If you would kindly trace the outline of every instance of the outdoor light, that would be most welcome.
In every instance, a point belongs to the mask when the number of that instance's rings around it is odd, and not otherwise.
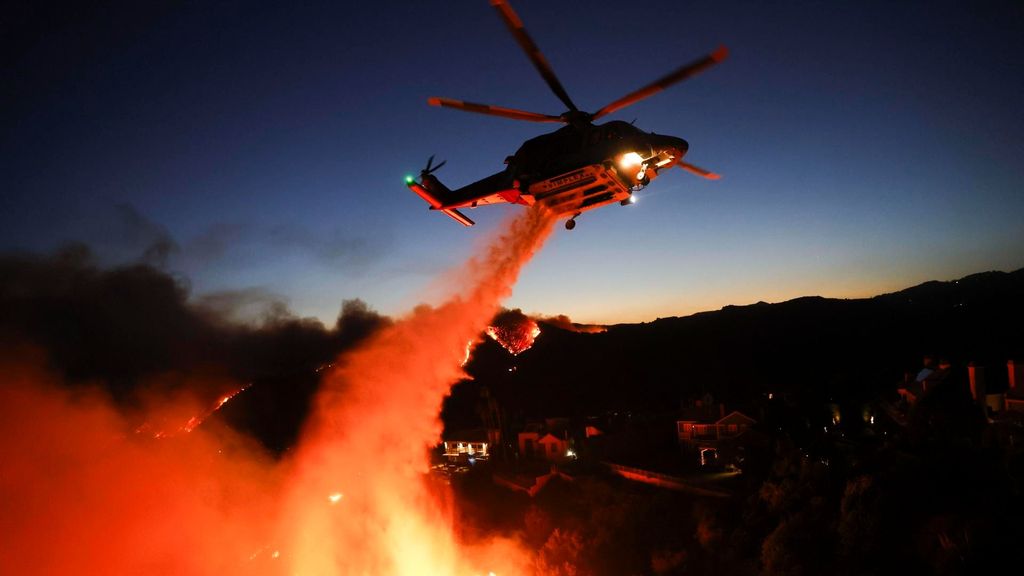
[[[619,162],[620,166],[625,169],[630,167],[642,165],[643,159],[638,153],[634,152],[628,152],[622,156]]]

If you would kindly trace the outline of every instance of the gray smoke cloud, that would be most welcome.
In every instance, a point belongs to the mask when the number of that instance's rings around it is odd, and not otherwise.
[[[75,243],[51,255],[0,254],[0,344],[9,349],[27,345],[42,351],[49,369],[71,386],[100,382],[119,404],[134,404],[155,381],[173,393],[181,374],[217,376],[218,381],[229,380],[236,383],[263,382],[261,390],[251,393],[258,412],[280,404],[274,429],[257,420],[249,423],[251,433],[280,449],[296,434],[318,380],[316,370],[392,321],[358,300],[344,301],[335,324],[326,328],[319,320],[295,317],[281,297],[259,288],[222,292],[191,299],[188,280],[144,261],[113,267],[101,266],[88,246]],[[193,390],[200,399],[211,400],[224,392],[221,388]],[[159,234],[142,237],[160,239]]]

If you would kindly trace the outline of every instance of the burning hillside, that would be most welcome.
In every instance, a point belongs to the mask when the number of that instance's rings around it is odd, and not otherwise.
[[[252,384],[247,384],[230,392],[221,395],[206,409],[194,412],[186,418],[179,416],[176,420],[165,417],[159,420],[149,419],[144,422],[135,429],[135,433],[151,436],[156,439],[167,438],[183,433],[191,433],[210,417],[235,397],[249,388]],[[151,413],[158,410],[150,410]]]
[[[503,347],[510,353],[515,356],[531,348],[536,338],[541,332],[538,323],[518,310],[507,310],[498,314],[493,320],[491,325],[487,327],[485,333]]]
[[[542,332],[540,323],[544,323],[562,330],[578,333],[594,334],[606,332],[607,327],[602,325],[573,323],[566,315],[533,318],[528,316],[518,309],[500,311],[492,321],[491,325],[487,327],[485,333],[514,356],[518,355],[530,349],[533,345],[535,340]]]

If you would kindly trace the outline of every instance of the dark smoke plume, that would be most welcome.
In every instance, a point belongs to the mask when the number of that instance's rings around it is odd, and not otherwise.
[[[51,256],[1,255],[0,262],[0,341],[6,348],[25,343],[45,352],[49,369],[73,386],[100,382],[114,399],[123,405],[143,404],[152,387],[170,394],[178,392],[187,373],[189,386],[204,388],[192,391],[203,405],[244,383],[262,383],[238,399],[239,404],[254,403],[249,410],[236,410],[243,427],[274,448],[281,449],[295,436],[317,382],[316,370],[391,321],[358,300],[345,301],[335,326],[326,328],[317,320],[294,317],[280,299],[256,289],[210,295],[191,303],[187,282],[145,262],[105,269],[98,265],[88,248],[75,244]],[[260,323],[238,323],[239,310],[255,306],[263,311]],[[270,421],[250,416],[274,410],[276,416]]]
[[[588,324],[574,323],[567,315],[558,315],[556,316],[537,317],[534,319],[539,322],[572,332],[593,334],[607,332],[607,326],[596,324]]]

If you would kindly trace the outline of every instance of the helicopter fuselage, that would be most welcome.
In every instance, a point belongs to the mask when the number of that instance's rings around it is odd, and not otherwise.
[[[645,186],[655,179],[661,170],[673,167],[686,153],[689,144],[681,138],[644,132],[625,121],[614,121],[599,125],[569,125],[526,141],[514,154],[506,159],[507,169],[455,190],[450,190],[431,174],[425,175],[421,185],[411,181],[410,187],[431,204],[433,209],[444,211],[464,224],[471,225],[472,221],[457,212],[457,208],[469,208],[501,202],[515,203],[529,206],[539,202],[557,215],[573,218],[583,212],[615,202],[625,205],[632,203],[634,191]]]

